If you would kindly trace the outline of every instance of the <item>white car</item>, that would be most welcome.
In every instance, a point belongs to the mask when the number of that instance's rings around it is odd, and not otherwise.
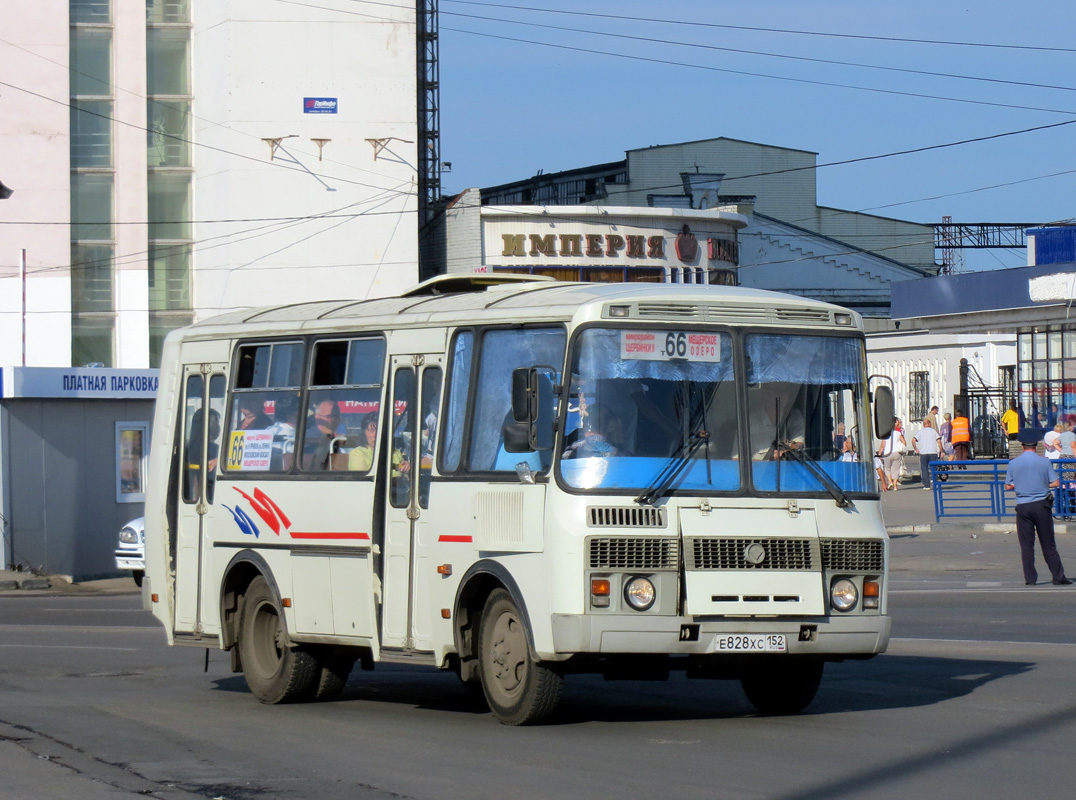
[[[115,553],[115,561],[117,569],[131,572],[137,586],[142,585],[145,568],[144,546],[145,536],[144,517],[130,521],[124,526],[119,533],[117,549]]]

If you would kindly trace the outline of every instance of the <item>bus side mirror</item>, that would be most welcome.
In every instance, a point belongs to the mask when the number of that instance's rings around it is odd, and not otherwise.
[[[506,420],[502,428],[505,450],[512,453],[551,449],[553,436],[553,376],[544,368],[516,368],[512,374],[512,408],[510,418]]]
[[[881,439],[888,438],[892,433],[895,416],[895,408],[893,392],[891,387],[884,385],[877,385],[874,390],[873,416],[876,438]]]

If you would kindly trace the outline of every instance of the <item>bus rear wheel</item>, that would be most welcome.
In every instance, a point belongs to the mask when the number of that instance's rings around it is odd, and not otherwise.
[[[335,699],[343,690],[355,663],[355,658],[332,650],[328,650],[316,656],[317,667],[315,677],[312,682],[311,697],[314,701],[327,701]]]
[[[806,708],[813,700],[820,685],[825,662],[818,660],[798,660],[783,656],[761,662],[752,673],[741,678],[741,685],[749,701],[763,715],[785,715],[798,713]]]
[[[251,582],[244,596],[240,625],[238,645],[245,679],[252,693],[264,704],[277,704],[312,696],[316,690],[315,681],[319,679],[317,662],[310,653],[300,648],[287,647],[283,622],[277,603],[265,579],[259,576]]]
[[[498,588],[488,598],[482,615],[479,638],[479,667],[482,687],[488,704],[499,721],[507,725],[526,725],[542,721],[554,711],[559,701],[562,683],[562,677],[531,657],[528,637],[522,616],[508,592]]]

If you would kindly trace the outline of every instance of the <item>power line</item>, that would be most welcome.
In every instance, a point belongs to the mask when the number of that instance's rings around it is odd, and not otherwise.
[[[946,96],[849,84],[712,66],[568,45],[450,27],[441,25],[439,30],[536,46],[657,64],[796,83],[924,99],[929,99],[975,105],[1059,114],[1076,115],[1076,111]],[[294,0],[276,0],[276,2],[374,19],[383,19],[375,15],[326,7]],[[397,7],[391,4],[369,0],[350,0],[350,2],[366,5]],[[534,23],[518,22],[517,24],[530,24],[542,27],[551,27]],[[493,21],[515,22],[514,21],[489,18]],[[640,21],[650,21],[640,17]],[[637,38],[628,36],[622,38]]]
[[[599,55],[622,59],[715,72],[833,88],[839,88],[912,98],[936,100],[982,106],[1059,114],[1074,115],[1076,111],[1068,109],[1058,109],[955,97],[848,84],[718,67],[644,56],[626,54],[574,46],[448,27],[441,25],[440,30],[548,48],[578,52],[590,55]]]
[[[956,41],[844,33],[711,23],[698,20],[679,20],[598,13],[594,12],[573,11],[467,0],[441,0],[443,2],[485,7],[519,10],[542,13],[672,25],[733,30],[872,41],[935,45],[974,48],[1006,49],[1049,52],[1076,53],[1076,48],[1069,48],[1011,44]],[[385,5],[369,0],[350,0],[373,5]]]
[[[552,30],[633,41],[720,52],[726,52],[838,66],[842,66],[932,77],[938,77],[1030,88],[1048,89],[1071,92],[1076,91],[1075,87],[933,71],[795,55],[691,42],[617,33],[609,31],[593,30],[582,31],[569,27],[480,15],[441,11],[442,15]],[[350,0],[354,2],[364,2],[364,0]]]
[[[316,173],[305,168],[289,167],[279,161],[273,160],[266,162],[262,159],[182,137],[177,135],[153,131],[143,126],[108,115],[90,111],[79,107],[79,112],[120,124],[134,129],[159,135],[172,140],[264,165],[268,164],[286,170],[342,183],[385,191],[385,187],[353,180],[337,176],[332,176]],[[71,109],[72,104],[8,82],[0,79],[0,84],[16,90]]]
[[[75,68],[7,40],[0,38],[0,42],[8,46],[55,65],[71,74],[89,78],[112,89],[159,106],[167,108],[167,104],[176,100],[158,100],[121,86],[104,80],[97,76],[77,70]],[[194,114],[188,108],[184,113],[186,117],[253,139],[261,141],[260,137],[242,130],[238,130],[224,123]],[[380,173],[347,163],[325,158],[324,161],[361,172],[382,177]],[[158,131],[153,131],[153,133],[185,142],[186,140]],[[317,154],[321,161],[321,154],[308,153],[302,154],[312,157]],[[79,108],[79,113],[92,113]]]

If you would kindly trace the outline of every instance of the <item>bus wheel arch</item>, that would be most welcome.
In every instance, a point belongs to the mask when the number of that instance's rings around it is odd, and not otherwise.
[[[458,669],[461,680],[466,684],[478,681],[478,639],[482,613],[491,594],[498,589],[507,591],[519,610],[528,634],[528,644],[533,658],[535,651],[530,622],[518,585],[507,569],[497,562],[489,561],[480,561],[470,567],[461,579],[456,592],[453,635],[458,659]]]
[[[235,647],[238,642],[241,606],[243,597],[252,581],[259,576],[264,578],[277,599],[281,596],[272,572],[264,558],[257,552],[245,550],[236,554],[226,567],[220,589],[221,644],[223,649],[237,652]]]

